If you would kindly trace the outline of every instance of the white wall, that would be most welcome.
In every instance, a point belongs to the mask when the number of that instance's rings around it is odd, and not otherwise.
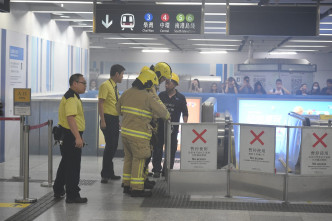
[[[170,64],[176,64],[180,63],[184,64],[188,64],[188,70],[190,70],[190,64],[209,64],[210,68],[204,75],[216,74],[216,64],[239,64],[244,62],[248,57],[248,53],[240,52],[231,52],[227,54],[201,54],[197,52],[183,52],[157,53],[142,53],[138,50],[126,51],[116,51],[96,50],[92,49],[90,52],[90,62],[97,61],[97,68],[100,61],[106,61],[114,64],[123,62],[128,63],[143,63],[146,65],[154,64],[160,61],[164,61]],[[303,59],[307,59],[313,64],[317,64],[317,71],[314,75],[314,81],[318,81],[322,87],[326,86],[326,78],[332,78],[332,54],[321,54],[305,53],[294,55],[287,55],[282,57],[278,57],[275,55],[269,55],[266,53],[254,53],[254,58],[282,58]],[[194,70],[190,73],[184,73],[186,74],[197,75]],[[172,70],[178,74],[183,74],[176,70]]]

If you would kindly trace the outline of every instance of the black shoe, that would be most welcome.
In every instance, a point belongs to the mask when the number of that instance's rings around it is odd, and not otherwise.
[[[144,189],[153,189],[154,185],[150,183],[145,181],[144,184]]]
[[[131,193],[131,197],[150,197],[152,196],[152,192],[151,191],[137,190],[132,190]]]
[[[148,174],[149,177],[152,177],[153,175],[152,171],[151,173],[150,171]]]
[[[101,183],[105,184],[108,183],[108,178],[102,178],[101,181]]]
[[[160,172],[154,172],[153,177],[154,178],[160,178]]]
[[[84,197],[83,198],[81,197],[76,197],[78,198],[69,199],[71,198],[66,198],[66,203],[87,203],[88,199]]]
[[[65,191],[64,191],[60,193],[54,193],[54,198],[61,198],[65,196]]]
[[[131,194],[130,186],[124,186],[123,189],[124,187],[123,191],[124,192],[122,193]]]
[[[157,183],[155,181],[151,180],[148,179],[148,178],[144,181],[149,183],[151,184],[154,185]]]
[[[121,179],[121,176],[114,175],[109,178],[112,180],[117,180]]]

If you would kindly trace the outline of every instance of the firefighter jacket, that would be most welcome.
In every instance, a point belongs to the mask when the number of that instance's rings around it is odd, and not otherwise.
[[[153,116],[165,119],[169,119],[170,115],[165,106],[160,103],[155,99],[153,95],[146,90],[140,90],[135,87],[132,87],[124,92],[120,98],[116,106],[117,110],[123,117],[122,121],[121,132],[123,136],[127,136],[150,140],[152,132],[152,128],[150,124]]]

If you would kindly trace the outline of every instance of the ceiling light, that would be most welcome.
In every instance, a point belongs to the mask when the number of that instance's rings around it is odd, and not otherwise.
[[[47,1],[43,0],[45,1],[37,0],[11,0],[11,2],[20,3],[44,3],[61,4],[93,4],[93,2],[91,1],[64,1],[66,0],[58,1]]]
[[[104,46],[89,46],[90,49],[94,49],[105,48]]]
[[[68,19],[64,18],[66,19],[55,18],[52,20],[59,21],[71,21],[76,22],[74,21],[83,22],[91,22],[94,20],[90,19],[76,19],[72,18]]]
[[[210,50],[220,51],[224,51],[235,50],[239,50],[237,49],[230,49],[226,48],[228,49],[224,48],[195,48],[198,50],[202,50],[205,51],[203,50],[208,51],[208,50],[212,51]]]
[[[156,2],[156,4],[165,5],[202,5],[202,3],[200,2]],[[230,3],[230,5],[257,5],[257,3]],[[226,3],[205,3],[205,5],[226,5]]]
[[[321,36],[332,36],[332,34],[318,34]]]
[[[321,29],[319,30],[326,31],[331,31],[332,29]]]
[[[157,50],[151,49],[153,50],[147,49],[143,49],[142,52],[147,53],[169,53],[170,51],[166,49],[162,50],[161,49]]]
[[[118,44],[133,45],[163,45],[165,44],[157,43],[118,43]]]
[[[206,15],[221,15],[226,16],[226,13],[203,13]]]
[[[224,32],[204,32],[204,34],[227,34]]]
[[[171,48],[167,48],[155,47],[131,47],[129,48],[140,49],[144,49],[159,50],[169,49]]]
[[[91,26],[91,28],[94,26],[90,25],[83,24],[79,25],[71,25],[71,27],[85,27],[83,28],[88,27],[90,28]]]
[[[236,47],[240,45],[229,45],[215,44],[194,44],[192,45],[201,46],[216,46],[231,47]]]
[[[275,52],[269,52],[270,55],[279,55],[284,54],[289,55],[293,55],[298,54],[294,51],[277,51]]]
[[[307,49],[309,50],[303,49],[297,49],[293,50],[292,48],[292,50],[282,49],[277,49],[277,51],[291,51],[302,52],[317,51],[319,50],[315,50]]]
[[[243,40],[229,39],[188,39],[186,40],[199,41],[241,41]]]
[[[287,42],[315,42],[319,43],[320,42],[325,43],[332,42],[332,41],[328,40],[290,40]]]
[[[318,45],[285,45],[281,47],[285,47],[298,48],[307,47],[326,47],[328,46]]]
[[[122,37],[124,38],[118,37],[110,37],[108,38],[103,38],[106,40],[159,40],[156,38],[128,38]]]
[[[227,22],[225,21],[204,21],[204,23],[217,24],[224,24]]]
[[[225,54],[228,52],[226,51],[202,51],[198,53],[205,54]]]
[[[332,24],[332,22],[320,22],[320,24]]]
[[[63,15],[59,17],[63,18],[70,18],[70,16],[69,16],[68,16]]]
[[[66,14],[93,14],[93,12],[76,11],[31,11],[34,13],[51,13],[55,15]]]
[[[209,29],[220,30],[227,29],[224,27],[206,27],[203,29]]]

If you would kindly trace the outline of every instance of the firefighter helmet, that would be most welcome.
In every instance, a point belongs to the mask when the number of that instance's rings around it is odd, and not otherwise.
[[[177,74],[173,73],[172,74],[171,80],[175,82],[176,82],[177,86],[179,83],[179,78]]]
[[[137,78],[145,87],[146,89],[150,89],[153,85],[159,85],[159,83],[156,74],[151,70],[143,70]]]
[[[171,79],[171,74],[172,72],[171,68],[167,63],[163,62],[161,62],[157,63],[154,67],[151,67],[153,70],[157,75],[157,76],[160,81],[160,78],[165,77],[167,79]]]

